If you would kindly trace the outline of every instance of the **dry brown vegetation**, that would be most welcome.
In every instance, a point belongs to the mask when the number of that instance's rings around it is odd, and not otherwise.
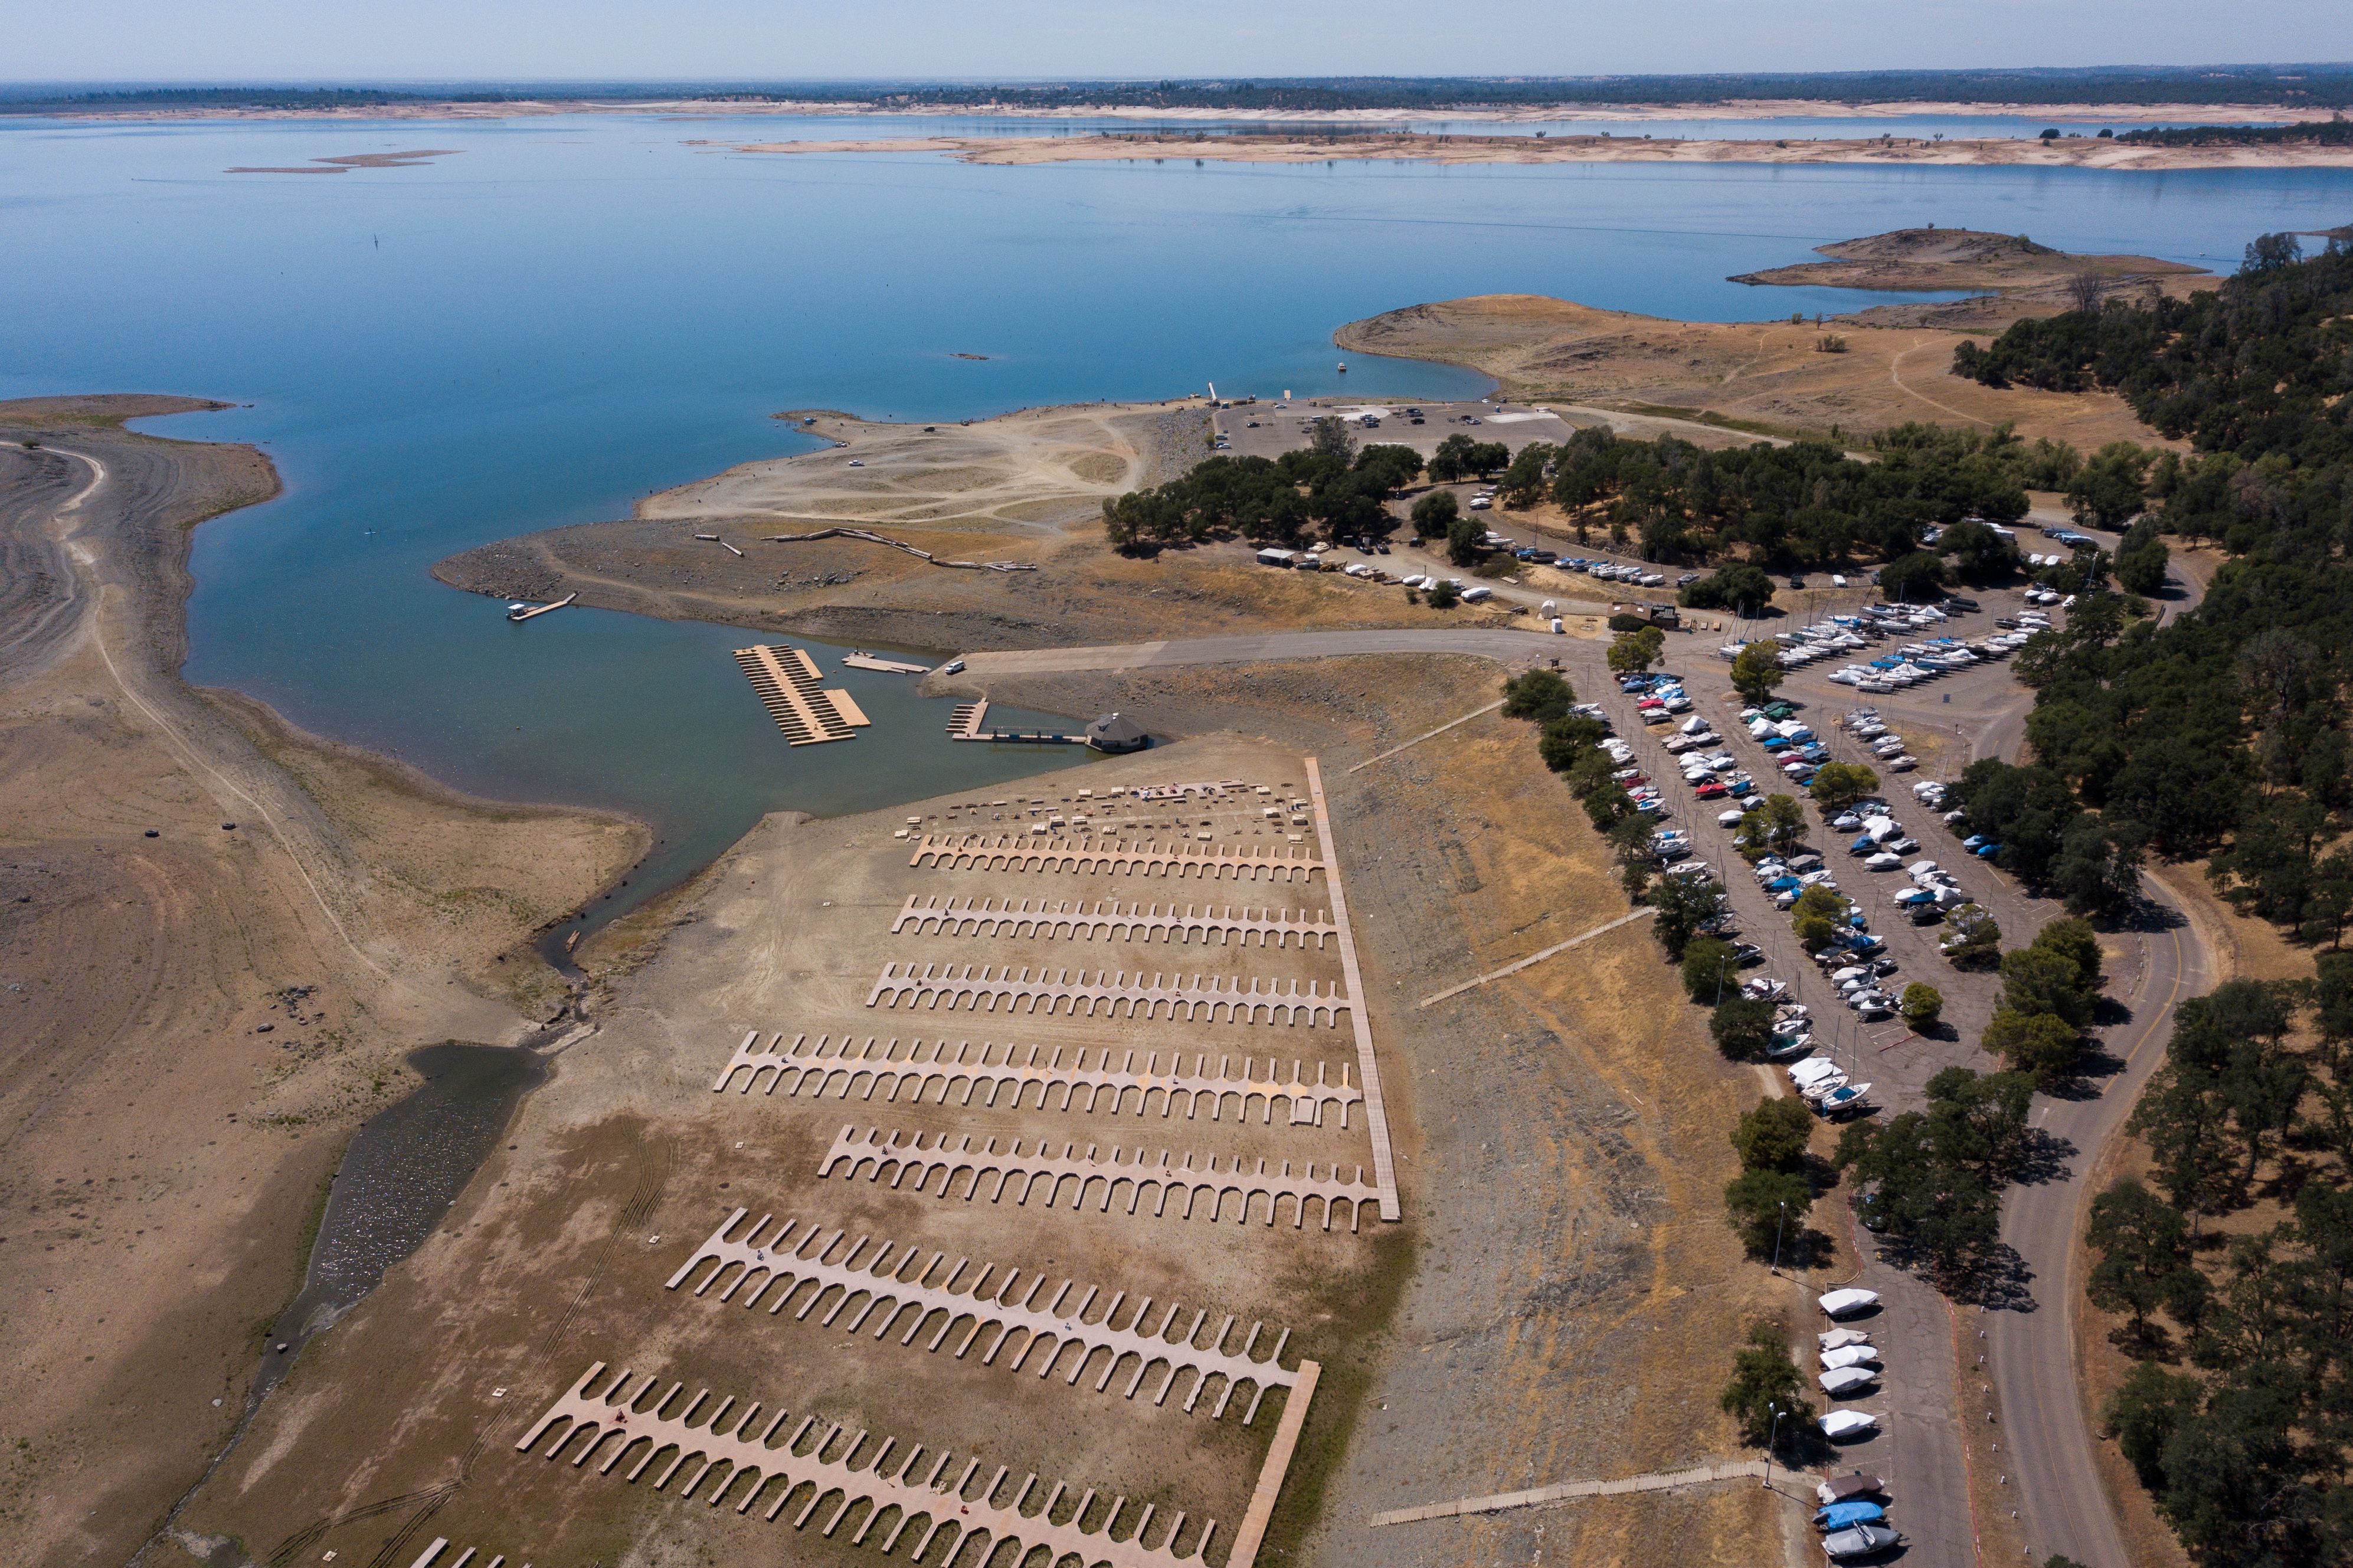
[[[1737,275],[1731,280],[1758,285],[1829,287],[1908,291],[1970,290],[1976,297],[1957,301],[1873,307],[1839,320],[1884,326],[1928,326],[1995,333],[2021,317],[2046,315],[2111,299],[2149,300],[2162,294],[2178,297],[2217,281],[2206,268],[2127,255],[2075,255],[2036,244],[2028,236],[1927,228],[1900,230],[1816,247],[1828,259]]]
[[[1819,353],[1820,328],[1809,322],[1692,323],[1603,310],[1537,295],[1490,295],[1408,307],[1344,326],[1334,336],[1343,347],[1357,352],[1468,364],[1497,378],[1511,399],[1632,411],[1685,414],[1764,433],[1857,436],[1913,420],[1987,427],[2009,422],[2027,439],[2048,437],[2090,449],[2113,439],[2161,442],[2117,397],[2103,394],[2065,395],[1985,387],[1950,374],[1951,353],[1964,334],[1928,328],[1875,327],[1857,317],[1844,354]]]

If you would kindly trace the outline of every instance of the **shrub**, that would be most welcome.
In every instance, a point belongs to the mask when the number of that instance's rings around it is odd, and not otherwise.
[[[1762,1060],[1772,1041],[1773,1007],[1766,1002],[1733,995],[1715,1006],[1710,1017],[1710,1032],[1720,1052],[1729,1059],[1739,1061]]]
[[[1905,986],[1899,1000],[1899,1012],[1915,1029],[1925,1029],[1934,1025],[1939,1018],[1944,1002],[1940,993],[1923,982],[1913,982]]]
[[[1736,1353],[1733,1376],[1720,1396],[1720,1409],[1736,1419],[1744,1441],[1761,1447],[1785,1432],[1793,1442],[1814,1418],[1814,1408],[1802,1395],[1803,1384],[1799,1371],[1789,1355],[1783,1333],[1767,1324],[1752,1328],[1746,1347]]]
[[[1430,607],[1438,609],[1450,609],[1460,602],[1461,591],[1450,581],[1441,579],[1429,589],[1427,601]]]
[[[1697,937],[1686,943],[1681,958],[1681,975],[1687,993],[1695,1001],[1714,1005],[1721,994],[1738,989],[1734,978],[1737,968],[1731,944],[1715,937]]]
[[[1743,1116],[1729,1137],[1745,1170],[1794,1172],[1802,1169],[1815,1118],[1802,1101],[1793,1098],[1767,1099]]]

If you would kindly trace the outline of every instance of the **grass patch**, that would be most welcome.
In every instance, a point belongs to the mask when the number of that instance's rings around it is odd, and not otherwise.
[[[1323,1365],[1318,1386],[1259,1553],[1260,1563],[1296,1562],[1308,1537],[1323,1518],[1324,1495],[1348,1448],[1389,1340],[1389,1328],[1415,1268],[1419,1237],[1409,1223],[1382,1228],[1372,1237],[1370,1264],[1362,1271],[1287,1281],[1333,1315],[1333,1349]]]

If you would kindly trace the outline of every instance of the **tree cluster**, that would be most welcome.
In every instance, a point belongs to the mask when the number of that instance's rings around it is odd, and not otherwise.
[[[1327,443],[1278,458],[1213,456],[1180,478],[1103,500],[1103,512],[1107,537],[1116,549],[1134,553],[1237,536],[1259,544],[1295,545],[1318,530],[1329,538],[1385,537],[1397,526],[1385,503],[1396,490],[1412,482],[1421,470],[1420,458],[1407,447],[1390,444],[1370,445],[1349,456],[1344,445]]]
[[[2294,236],[2254,240],[2238,274],[2212,291],[2141,305],[2120,301],[2013,326],[1983,350],[1964,351],[1955,368],[1988,382],[2116,390],[2160,431],[2192,441],[2192,454],[2158,453],[2138,481],[2147,512],[2128,531],[2114,563],[2119,583],[2137,594],[2162,584],[2167,536],[2219,542],[2229,554],[2196,612],[2160,625],[2132,619],[2121,601],[2100,595],[2079,603],[2065,627],[2023,650],[2016,668],[2038,695],[2028,734],[2041,763],[2099,816],[2110,874],[2135,847],[2176,858],[2210,857],[2217,888],[2239,905],[2314,942],[2337,942],[2353,914],[2353,858],[2337,847],[2353,825],[2353,745],[2348,745],[2346,693],[2353,650],[2353,249],[2341,238],[2307,259]],[[2079,504],[2116,521],[2132,484],[2112,466],[2105,480],[2079,487]],[[2089,850],[2070,868],[2095,897],[2101,876]]]
[[[1922,1264],[1942,1288],[1950,1289],[1978,1273],[1998,1242],[2000,1192],[2025,1169],[2029,1149],[2027,1110],[2034,1088],[2031,1079],[2018,1073],[1981,1075],[1966,1068],[1947,1068],[1929,1079],[1926,1110],[1904,1112],[1882,1123],[1857,1121],[1845,1129],[1832,1160],[1858,1186],[1863,1212],[1894,1248]]]
[[[2041,1087],[2069,1076],[2078,1065],[2084,1032],[2097,1010],[2104,978],[2098,941],[2087,921],[2073,919],[2054,921],[2041,931],[2028,946],[2001,955],[2002,997],[1982,1037],[1983,1047]]]
[[[2210,1568],[2353,1563],[2353,1493],[2345,1487],[2348,1445],[2353,1442],[2353,954],[2327,953],[2311,983],[2231,982],[2179,1006],[2167,1058],[2130,1123],[2153,1157],[2149,1183],[2126,1178],[2094,1198],[2088,1240],[2097,1258],[2086,1284],[2094,1303],[2127,1318],[2116,1338],[2144,1361],[2105,1405],[2103,1421],[2195,1561]],[[2203,1223],[2261,1203],[2275,1205],[2280,1218],[2257,1229],[2210,1230]]]
[[[1914,423],[1873,437],[1873,461],[1859,461],[1832,443],[1819,440],[1708,451],[1670,435],[1651,442],[1619,437],[1604,427],[1584,428],[1549,454],[1552,499],[1570,513],[1581,533],[1603,524],[1614,543],[1638,538],[1645,558],[1662,562],[1736,558],[1758,565],[1816,565],[1868,558],[1892,562],[1918,551],[1924,531],[1976,518],[2008,523],[2025,515],[2029,485],[2047,480],[2063,446],[2025,444],[2004,427],[1982,434]],[[1755,578],[1725,578],[1685,601],[1696,607],[1734,606],[1754,597]]]
[[[1982,836],[2000,845],[1994,861],[2034,890],[2063,899],[2072,913],[2116,916],[2129,909],[2138,897],[2139,833],[2133,826],[2112,823],[2105,814],[2085,810],[2066,779],[2052,768],[2037,764],[2019,765],[1987,757],[1970,764],[1948,792],[1948,801],[1964,814],[1962,824],[1970,834]]]

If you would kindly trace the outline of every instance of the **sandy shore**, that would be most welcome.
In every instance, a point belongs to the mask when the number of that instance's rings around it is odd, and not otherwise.
[[[353,1127],[417,1081],[401,1060],[414,1047],[453,1037],[507,1043],[562,1005],[567,994],[526,940],[638,856],[643,830],[611,818],[468,801],[383,761],[300,734],[257,703],[194,690],[181,680],[189,537],[202,520],[275,495],[276,471],[254,447],[164,440],[124,431],[122,418],[222,406],[174,398],[76,398],[0,404],[0,1310],[13,1349],[0,1363],[0,1399],[13,1414],[6,1512],[17,1563],[127,1562],[201,1475],[237,1426],[269,1322],[295,1290],[322,1187]]]
[[[1456,164],[1634,163],[2048,167],[2150,172],[2194,169],[2353,167],[2353,146],[2161,147],[2084,137],[2049,141],[2023,138],[1936,141],[1896,139],[1685,139],[1619,136],[1458,136],[1404,134],[1383,138],[1357,135],[1235,138],[1141,132],[1050,138],[942,136],[706,144],[740,153],[818,154],[944,153],[974,163],[1021,165],[1079,162],[1169,161],[1293,163],[1377,160]]]

